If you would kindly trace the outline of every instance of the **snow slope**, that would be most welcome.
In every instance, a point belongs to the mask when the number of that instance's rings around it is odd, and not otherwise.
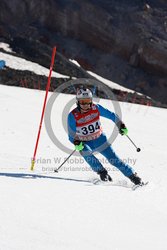
[[[100,76],[93,72],[89,71],[88,72],[89,74],[96,78],[100,81],[112,88],[115,89],[128,92],[133,93],[135,93],[135,91],[128,88],[122,86],[116,83],[114,83],[114,82],[104,78]]]
[[[167,173],[166,163],[167,157],[165,151],[167,139],[166,130],[166,110],[162,109],[126,103],[121,103],[123,118],[129,129],[129,135],[142,150],[139,154],[134,147],[126,137],[118,136],[113,146],[122,159],[128,161],[144,180],[149,180],[149,186],[134,191],[130,189],[131,183],[125,177],[106,162],[104,164],[114,180],[127,181],[127,187],[113,186],[92,185],[89,181],[96,177],[96,174],[89,170],[84,162],[76,156],[71,156],[71,161],[66,163],[62,171],[56,174],[50,172],[61,163],[68,154],[61,151],[50,139],[43,124],[37,155],[37,161],[34,172],[30,171],[31,158],[33,154],[42,106],[45,93],[41,91],[0,85],[0,112],[1,116],[0,129],[0,221],[0,250],[28,250],[32,249],[39,250],[78,250],[102,250],[142,250],[167,250],[166,232],[167,218],[167,183],[166,179]],[[65,105],[74,97],[62,93],[54,104],[51,117],[53,127],[59,139],[73,151],[73,145],[68,142],[67,136],[62,125],[62,119],[61,115]],[[101,119],[104,129],[108,136],[113,126],[112,121]],[[100,103],[113,110],[112,102],[101,99]],[[104,160],[99,154],[99,159]]]
[[[23,58],[16,56],[11,55],[3,52],[0,52],[0,60],[4,60],[6,62],[6,66],[10,67],[9,68],[21,70],[26,70],[31,71],[37,74],[38,75],[43,75],[48,76],[49,74],[49,69],[48,69],[36,63],[32,62],[29,61]],[[62,78],[68,78],[68,76],[63,75],[59,73],[53,71],[52,74],[53,77]],[[6,50],[7,51],[11,52],[9,47],[1,46],[5,44],[1,43],[0,44],[0,48],[2,48]],[[49,68],[50,65],[48,65],[48,68]],[[8,47],[8,51],[7,49]]]
[[[0,48],[7,52],[13,52],[13,51],[10,47],[10,45],[6,43],[0,42]]]
[[[89,71],[86,71],[95,78],[102,82],[103,83],[107,85],[111,88],[119,90],[124,91],[131,93],[135,93],[135,91],[128,88],[122,86],[114,82],[102,77],[99,75],[93,72]],[[77,61],[73,59],[69,59],[69,61],[78,66],[79,68],[80,66],[80,65]],[[139,92],[138,94],[140,94]]]

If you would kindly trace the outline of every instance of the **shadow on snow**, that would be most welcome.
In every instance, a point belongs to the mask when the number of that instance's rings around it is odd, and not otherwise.
[[[0,176],[10,177],[17,178],[33,179],[39,178],[44,179],[52,179],[59,180],[72,181],[77,182],[90,183],[90,181],[88,180],[76,179],[72,178],[68,178],[58,177],[52,176],[42,175],[36,174],[20,173],[0,173]]]

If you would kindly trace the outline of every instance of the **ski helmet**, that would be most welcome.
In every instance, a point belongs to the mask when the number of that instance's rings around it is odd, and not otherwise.
[[[78,90],[76,95],[77,105],[77,106],[79,110],[83,109],[82,110],[86,111],[90,109],[92,105],[92,96],[93,98],[92,93],[89,89],[83,88],[85,89],[80,89]],[[87,109],[83,108],[83,107],[81,108],[81,101],[85,101],[84,100],[86,101],[89,100],[91,101],[87,103],[90,104],[88,108],[87,106]]]
[[[88,89],[80,89],[77,91],[76,98],[78,102],[80,99],[91,99],[92,101],[92,92]]]

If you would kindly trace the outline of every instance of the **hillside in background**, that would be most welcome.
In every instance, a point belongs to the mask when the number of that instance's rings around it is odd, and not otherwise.
[[[142,1],[137,0],[133,1],[122,0],[118,1],[114,0],[87,0],[83,1],[69,0],[53,0],[49,1],[43,0],[29,0],[31,1],[8,0],[10,1],[0,0],[0,41],[8,43],[16,54],[47,67],[50,63],[50,56],[52,47],[56,45],[58,50],[55,67],[59,73],[73,77],[81,77],[88,78],[91,76],[85,71],[89,70],[94,72],[103,77],[148,96],[162,103],[167,103],[167,86],[166,82],[167,78],[167,14],[167,6],[166,1],[161,0],[155,1],[154,0]],[[74,59],[81,65],[80,69],[70,63],[68,59]],[[10,71],[6,78],[10,78]],[[59,79],[59,83],[64,82]]]
[[[76,95],[76,91],[78,87],[86,87],[90,88],[93,93],[93,95],[98,97],[112,100],[116,100],[124,102],[136,103],[149,106],[164,107],[166,109],[167,105],[157,102],[148,96],[146,96],[131,89],[122,86],[118,84],[104,78],[95,73],[90,71],[86,71],[74,60],[69,60],[65,60],[67,66],[69,70],[65,72],[70,75],[65,75],[57,73],[57,69],[54,64],[53,71],[51,80],[50,91],[57,91],[63,93],[73,94]],[[49,70],[45,67],[37,63],[28,60],[19,56],[16,52],[12,50],[8,44],[4,43],[0,43],[0,47],[3,52],[0,52],[0,56],[2,60],[0,62],[2,66],[0,77],[0,83],[4,85],[24,87],[29,88],[41,90],[46,90],[46,85],[48,81]],[[60,55],[58,51],[55,56],[59,58],[58,64],[61,65],[64,59]],[[44,56],[49,62],[49,51],[51,54],[51,50],[48,50],[48,54]]]

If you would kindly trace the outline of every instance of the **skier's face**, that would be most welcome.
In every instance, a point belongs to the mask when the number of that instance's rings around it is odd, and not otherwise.
[[[92,104],[92,100],[90,99],[83,99],[79,100],[79,103],[81,111],[84,113],[88,112],[91,108]]]

